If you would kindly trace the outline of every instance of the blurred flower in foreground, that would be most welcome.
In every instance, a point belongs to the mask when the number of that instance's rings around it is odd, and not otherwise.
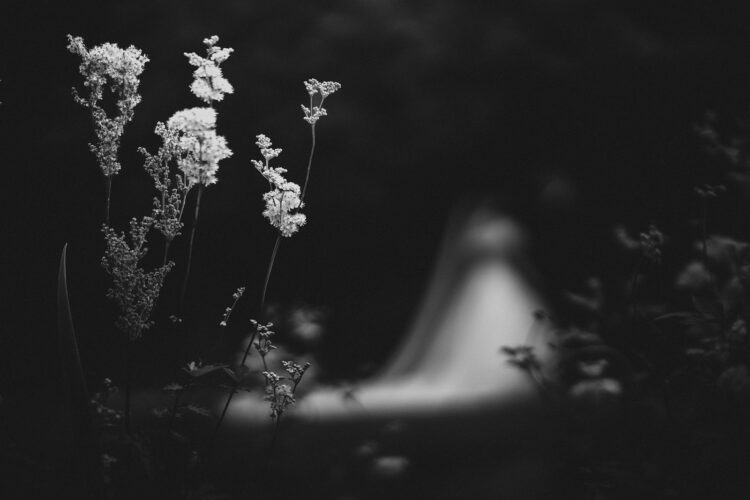
[[[371,470],[373,475],[382,479],[391,479],[396,478],[404,474],[410,465],[410,461],[406,457],[398,456],[381,456],[373,460]]]
[[[293,337],[307,345],[317,342],[322,336],[324,332],[324,327],[323,322],[325,314],[321,309],[308,306],[300,306],[292,309],[288,316],[289,332]]]
[[[692,293],[696,293],[700,292],[711,284],[711,274],[702,261],[697,260],[688,264],[684,270],[676,277],[675,285],[678,290]]]
[[[569,395],[577,402],[595,411],[600,412],[613,409],[619,400],[622,390],[622,386],[620,382],[612,378],[591,378],[579,381],[572,386],[569,391]]]
[[[745,365],[737,365],[726,369],[719,377],[717,381],[718,387],[727,394],[739,402],[746,402],[750,401],[750,369]]]

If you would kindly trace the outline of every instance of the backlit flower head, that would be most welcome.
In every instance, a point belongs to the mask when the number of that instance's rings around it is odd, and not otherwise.
[[[214,109],[207,107],[196,107],[176,112],[167,122],[168,129],[177,130],[187,134],[194,134],[208,131],[215,128],[217,115]]]
[[[134,109],[142,100],[138,92],[140,76],[148,59],[140,50],[132,46],[125,49],[111,43],[106,43],[88,49],[82,38],[68,35],[68,51],[81,57],[79,70],[84,79],[84,86],[87,90],[88,95],[82,97],[74,87],[73,92],[75,101],[91,111],[98,143],[89,145],[106,177],[117,174],[121,168],[118,158],[120,140],[126,124],[132,120]],[[117,114],[110,117],[100,103],[104,96],[104,87],[109,87],[116,99]]]
[[[272,148],[272,142],[265,134],[259,134],[256,138],[256,143],[265,161],[250,160],[254,167],[264,176],[271,186],[271,190],[264,194],[263,198],[266,204],[263,214],[273,226],[277,228],[283,236],[289,237],[298,231],[300,227],[306,223],[306,216],[298,211],[304,206],[300,197],[300,185],[287,181],[284,175],[286,169],[279,167],[270,167],[270,160],[277,157],[283,150]]]
[[[223,75],[220,66],[221,63],[227,60],[233,51],[233,48],[222,48],[215,45],[219,39],[216,35],[203,40],[207,51],[207,57],[203,57],[193,53],[184,53],[191,65],[197,67],[193,73],[194,80],[190,87],[195,96],[210,105],[214,101],[219,101],[223,100],[225,94],[229,94],[233,93],[233,87]]]
[[[327,97],[340,89],[342,85],[337,82],[328,81],[320,82],[316,79],[309,79],[304,82],[305,88],[310,97],[309,106],[301,105],[304,115],[303,119],[311,125],[313,125],[321,118],[327,115],[327,110],[322,107],[324,101]],[[318,96],[317,106],[314,102],[316,96]]]
[[[178,159],[178,166],[185,175],[189,186],[200,184],[207,186],[217,182],[216,174],[218,170],[220,161],[231,156],[232,152],[228,147],[225,138],[215,132],[216,112],[210,108],[192,108],[177,112],[167,121],[167,126],[170,130],[179,132],[179,146],[181,153]]]

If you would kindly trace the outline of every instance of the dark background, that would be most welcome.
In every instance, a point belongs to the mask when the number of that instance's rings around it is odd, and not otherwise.
[[[205,191],[197,234],[189,302],[192,333],[184,344],[174,331],[152,344],[151,360],[167,370],[204,352],[224,356],[247,318],[254,314],[274,233],[261,216],[264,184],[249,162],[258,156],[253,136],[266,132],[284,152],[278,162],[301,184],[309,145],[309,130],[298,107],[308,99],[301,82],[310,77],[341,82],[344,88],[327,101],[329,116],[320,122],[307,208],[308,226],[282,244],[268,299],[282,305],[307,304],[328,310],[327,334],[318,348],[319,361],[328,378],[355,377],[378,367],[404,332],[428,277],[446,222],[456,204],[493,199],[530,228],[537,264],[547,279],[550,293],[610,264],[604,242],[613,223],[623,222],[638,230],[652,220],[666,226],[696,211],[689,187],[712,179],[709,160],[701,152],[691,127],[710,108],[725,116],[745,116],[750,98],[750,34],[743,2],[530,0],[502,2],[347,0],[296,2],[287,0],[202,2],[177,0],[142,2],[13,2],[2,11],[3,56],[0,65],[0,120],[4,176],[3,287],[8,296],[2,327],[2,395],[12,407],[48,389],[55,376],[55,286],[60,249],[69,242],[71,299],[85,366],[92,380],[108,375],[118,340],[110,325],[113,310],[102,296],[107,283],[98,265],[102,247],[99,226],[103,217],[104,182],[86,143],[93,139],[89,116],[71,99],[70,88],[81,84],[77,58],[66,51],[66,33],[83,36],[89,46],[109,41],[141,48],[150,58],[140,86],[143,99],[122,141],[123,172],[113,181],[113,223],[121,229],[129,217],[148,213],[152,188],[135,148],[157,148],[153,125],[181,109],[200,105],[188,90],[192,72],[182,52],[202,52],[201,39],[216,33],[235,52],[222,68],[236,91],[219,104],[219,133],[226,136],[235,155],[221,164],[218,184]],[[232,331],[223,335],[215,326],[234,289],[245,283],[249,290]],[[183,273],[186,235],[172,254],[179,262],[167,291],[174,294]]]

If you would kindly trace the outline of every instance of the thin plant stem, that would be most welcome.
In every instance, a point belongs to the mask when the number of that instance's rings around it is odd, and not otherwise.
[[[278,251],[280,245],[281,237],[281,232],[279,231],[277,235],[267,270],[264,282],[261,299],[261,303],[260,308],[259,315],[262,315],[266,299],[266,295],[272,271],[274,264]]]
[[[309,181],[311,169],[312,162],[316,144],[315,125],[314,121],[311,125],[311,147],[309,155],[306,175],[300,199],[301,205],[304,201]],[[313,111],[313,98],[311,94],[310,99],[310,110]],[[320,107],[322,107],[324,99],[321,98]]]
[[[270,468],[270,464],[273,454],[277,440],[279,425],[280,425],[281,415],[277,415],[274,420],[274,423],[272,436],[268,451],[267,452],[267,467]]]
[[[180,317],[182,317],[184,312],[184,306],[187,287],[190,275],[194,240],[198,220],[201,198],[204,186],[200,185],[198,191],[196,202],[193,225],[191,230],[191,234],[189,244],[187,263],[186,271],[183,283],[180,300]]]
[[[130,434],[131,429],[130,426],[131,392],[131,359],[132,351],[130,339],[126,339],[125,358],[125,409],[124,413],[125,423],[125,429],[127,434]]]
[[[262,316],[265,305],[266,295],[267,290],[270,280],[274,263],[277,255],[281,239],[281,233],[279,230],[266,273],[260,305],[259,312],[259,316]],[[215,439],[224,420],[233,397],[236,392],[239,385],[239,378],[235,377],[230,391],[215,428],[212,443]],[[244,366],[248,357],[259,330],[259,322],[255,328],[244,352],[240,367]]]
[[[707,228],[707,205],[708,203],[706,198],[702,198],[702,212],[701,216],[702,224],[701,223],[702,230],[702,234],[703,254],[706,265],[708,265],[707,234],[708,233]]]
[[[171,243],[171,239],[165,239],[164,253],[162,266],[166,265],[167,263],[168,256],[169,250]]]
[[[171,413],[170,418],[168,429],[169,430],[173,429],[176,418],[177,412],[178,407],[181,395],[182,395],[182,391],[175,391],[175,398],[172,409]]]
[[[641,268],[643,261],[643,256],[641,255],[636,262],[630,281],[629,286],[629,312],[634,315],[637,309],[636,300],[637,287],[638,287],[641,270]]]
[[[309,155],[306,175],[301,196],[301,202],[304,202],[305,195],[308,187],[310,174],[311,170],[312,161],[316,145],[315,124],[311,124],[311,147]]]
[[[110,205],[111,195],[112,179],[112,175],[108,175],[106,178],[106,191],[105,214],[105,224],[109,227],[110,215]]]

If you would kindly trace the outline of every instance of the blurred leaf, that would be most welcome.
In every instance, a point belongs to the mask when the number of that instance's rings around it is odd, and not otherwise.
[[[211,413],[208,409],[191,404],[190,404],[186,406],[185,405],[184,409],[197,415],[204,417],[210,417]]]
[[[717,321],[715,317],[701,313],[687,312],[681,312],[679,313],[672,313],[663,315],[656,318],[656,321],[661,321],[674,320],[684,326],[694,326],[709,323],[714,323]]]
[[[693,296],[692,298],[692,302],[696,310],[702,313],[719,318],[723,317],[724,313],[724,309],[721,303],[715,299],[707,297]]]
[[[188,443],[189,439],[183,435],[173,430],[171,431],[170,432],[170,436],[177,441],[184,443]]]
[[[183,368],[190,376],[196,378],[204,376],[213,372],[221,370],[223,371],[229,365],[223,364],[210,364],[198,368],[192,369]]]

